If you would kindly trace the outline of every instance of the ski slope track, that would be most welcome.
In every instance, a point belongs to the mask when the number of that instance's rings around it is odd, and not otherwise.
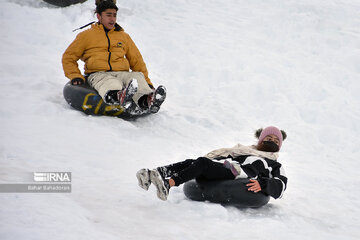
[[[140,50],[148,67],[150,80],[156,85],[166,85],[168,96],[159,113],[133,121],[125,121],[117,118],[88,116],[71,108],[62,97],[62,89],[67,80],[63,73],[61,62],[62,54],[78,32],[71,31],[96,19],[93,13],[94,1],[62,8],[53,7],[39,0],[5,0],[1,2],[0,15],[1,30],[0,35],[0,183],[19,183],[31,181],[32,172],[72,172],[72,193],[0,193],[0,240],[121,239],[193,240],[228,239],[360,239],[360,185],[358,165],[360,154],[360,2],[356,0],[290,0],[286,1],[266,0],[213,0],[209,1],[193,0],[118,0],[119,11],[118,22],[131,36]],[[153,185],[147,192],[138,187],[135,172],[144,166],[149,168],[203,155],[216,148],[255,143],[253,133],[257,128],[274,125],[287,131],[288,139],[284,142],[279,160],[284,165],[289,182],[283,197],[259,209],[238,209],[205,202],[190,201],[184,195],[181,187],[171,189],[168,201],[158,200]]]

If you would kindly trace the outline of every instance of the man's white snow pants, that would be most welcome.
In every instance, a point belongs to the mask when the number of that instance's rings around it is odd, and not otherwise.
[[[138,83],[138,88],[137,92],[133,97],[134,103],[138,103],[139,98],[144,95],[147,95],[153,92],[153,91],[149,86],[145,79],[144,75],[140,72],[130,72],[121,71],[117,72],[97,72],[93,73],[88,76],[88,81],[89,85],[95,89],[103,99],[108,91],[113,90],[120,90],[126,87],[132,79],[136,79]]]

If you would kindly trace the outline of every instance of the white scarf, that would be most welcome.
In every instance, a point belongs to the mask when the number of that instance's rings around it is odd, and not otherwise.
[[[248,155],[262,157],[277,161],[278,156],[278,152],[266,152],[257,150],[255,145],[247,146],[240,144],[238,144],[231,148],[222,148],[214,150],[209,153],[205,155],[206,158],[213,159],[220,157],[222,157],[226,158],[230,155],[234,158],[239,156]]]

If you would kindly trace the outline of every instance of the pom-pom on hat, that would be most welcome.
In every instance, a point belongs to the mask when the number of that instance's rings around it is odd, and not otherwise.
[[[259,144],[263,141],[265,137],[272,134],[278,137],[279,141],[279,148],[280,150],[283,140],[285,140],[287,136],[285,132],[286,131],[280,130],[276,127],[272,126],[270,126],[263,129],[259,129],[255,132],[255,136],[259,139],[258,144]]]

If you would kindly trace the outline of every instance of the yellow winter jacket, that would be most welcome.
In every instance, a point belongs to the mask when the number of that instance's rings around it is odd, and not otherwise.
[[[152,84],[148,76],[147,68],[139,51],[135,44],[127,33],[117,24],[115,26],[112,30],[106,32],[102,24],[96,23],[91,25],[91,28],[78,34],[76,38],[69,46],[64,53],[62,59],[63,69],[66,77],[70,79],[79,78],[85,79],[84,78],[78,67],[77,61],[80,59],[85,62],[85,74],[102,71],[129,71],[130,69],[135,72],[142,72],[144,75],[147,82],[152,85]]]

